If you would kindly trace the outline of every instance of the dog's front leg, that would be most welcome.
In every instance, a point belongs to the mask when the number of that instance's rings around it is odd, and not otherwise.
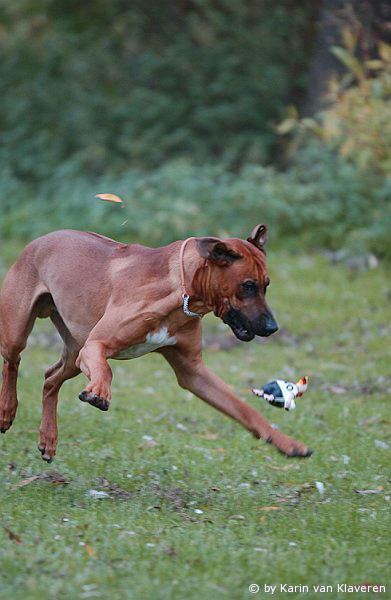
[[[88,340],[80,351],[75,365],[89,378],[90,382],[79,396],[80,400],[87,402],[103,411],[107,411],[109,407],[111,396],[110,388],[112,379],[112,372],[107,360],[108,355],[106,345],[100,341]]]
[[[279,451],[288,456],[307,457],[312,453],[304,443],[288,437],[272,427],[270,423],[259,414],[252,406],[247,404],[236,396],[231,387],[226,384],[203,364],[200,353],[194,352],[194,346],[186,347],[181,348],[166,348],[161,351],[176,373],[179,384],[222,412],[240,423],[256,437],[273,444]]]

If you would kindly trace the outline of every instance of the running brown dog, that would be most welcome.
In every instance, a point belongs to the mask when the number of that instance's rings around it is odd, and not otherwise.
[[[55,455],[57,443],[57,404],[59,390],[63,382],[83,372],[90,382],[78,398],[105,411],[109,409],[112,372],[107,359],[131,359],[155,350],[164,356],[175,372],[180,385],[241,424],[255,436],[269,442],[286,455],[304,457],[312,454],[306,445],[286,436],[272,427],[255,409],[238,398],[231,388],[210,371],[202,361],[201,317],[211,311],[229,325],[237,338],[244,341],[251,341],[255,335],[268,336],[277,330],[277,324],[265,301],[265,295],[269,280],[266,269],[264,249],[266,226],[257,225],[247,240],[201,237],[175,242],[163,248],[150,248],[135,244],[121,244],[98,234],[68,230],[50,233],[30,243],[6,275],[0,294],[0,350],[4,360],[2,389],[0,395],[0,429],[3,434],[10,428],[17,411],[16,383],[20,356],[36,318],[50,318],[61,335],[64,345],[61,359],[46,371],[43,392],[43,405],[38,448],[49,463]]]

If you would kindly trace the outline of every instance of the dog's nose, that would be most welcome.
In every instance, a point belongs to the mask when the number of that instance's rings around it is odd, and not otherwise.
[[[278,330],[278,326],[277,323],[272,315],[268,315],[265,320],[264,327],[264,336],[269,336],[276,332]]]

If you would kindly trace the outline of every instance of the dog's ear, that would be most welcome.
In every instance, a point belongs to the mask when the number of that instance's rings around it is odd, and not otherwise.
[[[252,231],[250,235],[246,240],[256,246],[259,250],[264,251],[264,245],[267,240],[267,232],[268,230],[266,226],[267,225],[259,224]]]
[[[235,261],[243,257],[231,248],[224,242],[217,238],[197,238],[197,244],[198,252],[202,257],[207,259],[217,265],[223,267],[229,266]]]

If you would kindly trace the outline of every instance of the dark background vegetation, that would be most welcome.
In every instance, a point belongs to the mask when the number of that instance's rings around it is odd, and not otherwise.
[[[390,4],[385,1],[301,0],[187,0],[154,2],[107,0],[0,0],[1,169],[0,236],[26,240],[55,228],[73,227],[91,229],[129,241],[160,244],[192,234],[244,235],[257,222],[268,223],[274,243],[337,249],[390,256],[391,140],[391,89]],[[97,201],[93,195],[104,192],[120,194],[126,203],[123,209]]]

